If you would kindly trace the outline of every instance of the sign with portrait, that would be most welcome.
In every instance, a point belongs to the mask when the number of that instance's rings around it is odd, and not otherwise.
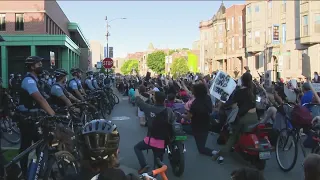
[[[229,98],[235,89],[236,87],[236,83],[231,76],[230,76],[224,72],[220,71],[219,71],[216,76],[210,88],[210,94],[221,101],[225,103]]]

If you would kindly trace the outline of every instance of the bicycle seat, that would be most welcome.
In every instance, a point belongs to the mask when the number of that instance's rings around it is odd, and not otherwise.
[[[253,124],[248,126],[243,129],[243,132],[249,133],[254,131],[261,123],[259,122],[255,124]]]

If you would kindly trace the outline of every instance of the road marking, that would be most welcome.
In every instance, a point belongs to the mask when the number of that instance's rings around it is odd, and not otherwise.
[[[129,120],[130,118],[131,117],[123,116],[119,116],[117,117],[112,117],[111,120],[114,121],[118,121]]]

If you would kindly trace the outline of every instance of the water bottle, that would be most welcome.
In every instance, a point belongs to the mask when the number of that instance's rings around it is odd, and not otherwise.
[[[28,171],[28,180],[34,180],[35,174],[36,174],[37,164],[37,159],[32,159],[32,161],[30,163]]]

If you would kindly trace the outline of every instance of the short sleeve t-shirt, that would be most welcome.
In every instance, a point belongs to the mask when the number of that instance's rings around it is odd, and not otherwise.
[[[58,85],[57,86],[56,84],[52,86],[51,91],[51,95],[58,97],[60,97],[64,95],[63,89]]]
[[[249,92],[249,89],[247,88],[244,88],[236,90],[233,96],[233,103],[237,103],[238,107],[239,107],[238,116],[241,117],[246,114],[249,110],[255,108],[256,106],[256,100],[255,96],[253,92]],[[252,96],[251,98],[248,96]]]

